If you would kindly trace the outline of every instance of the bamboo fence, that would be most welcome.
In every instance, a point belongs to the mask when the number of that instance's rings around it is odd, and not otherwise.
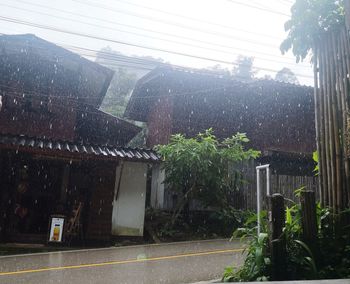
[[[331,207],[337,212],[349,206],[350,199],[349,164],[348,155],[349,157],[349,96],[350,52],[350,39],[349,35],[344,27],[341,31],[329,33],[321,38],[315,44],[313,51],[314,75],[315,89],[314,87],[316,133],[317,149],[319,156],[319,192],[322,205]]]

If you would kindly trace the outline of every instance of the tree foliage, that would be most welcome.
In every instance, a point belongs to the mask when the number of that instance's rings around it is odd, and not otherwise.
[[[249,80],[253,79],[256,73],[256,72],[253,67],[254,59],[254,57],[245,56],[243,55],[239,55],[236,60],[235,64],[237,65],[232,71],[232,75],[236,77],[240,80]]]
[[[101,107],[105,111],[115,116],[122,117],[129,99],[132,91],[138,79],[146,74],[148,70],[143,69],[131,64],[130,67],[121,66],[121,63],[127,66],[127,62],[118,62],[118,58],[123,55],[123,54],[108,47],[105,47],[96,53],[96,62],[114,71],[115,72]],[[153,68],[164,62],[162,58],[154,58],[150,56],[132,56],[135,58],[144,59],[150,62],[148,66],[152,67],[152,63],[153,61]]]
[[[172,135],[169,144],[157,146],[158,153],[163,157],[163,165],[166,175],[165,183],[173,190],[179,192],[182,199],[178,204],[177,213],[181,212],[185,205],[191,199],[200,200],[204,206],[227,208],[229,204],[229,195],[235,188],[235,182],[237,182],[237,173],[232,170],[234,163],[245,160],[258,157],[259,152],[252,149],[246,150],[244,146],[249,140],[244,133],[238,133],[229,138],[224,139],[221,144],[214,135],[212,129],[208,129],[204,133],[200,133],[194,138],[187,138],[181,134]]]
[[[112,63],[111,62],[111,56],[116,55],[120,55],[120,53],[115,51],[108,47],[104,47],[98,52],[96,56],[96,62],[107,67],[111,69],[115,72],[105,97],[102,103],[101,108],[105,111],[111,114],[119,117],[123,116],[124,111],[126,107],[129,97],[136,83],[137,79],[137,75],[135,73],[128,71],[125,67],[120,67]]]
[[[285,214],[285,222],[282,235],[279,238],[283,241],[285,252],[285,271],[284,280],[319,279],[327,279],[350,278],[350,229],[348,226],[338,227],[339,233],[335,235],[333,231],[334,225],[334,221],[339,218],[348,218],[350,211],[346,210],[334,216],[329,208],[322,208],[319,203],[316,204],[317,238],[311,242],[303,238],[302,219],[302,211],[300,203],[294,203],[291,207],[286,207]],[[271,262],[271,256],[272,248],[269,239],[269,228],[266,210],[260,213],[261,219],[261,233],[257,236],[257,215],[255,214],[248,218],[243,228],[239,228],[234,232],[233,237],[239,237],[248,241],[248,246],[246,249],[246,259],[241,267],[227,267],[223,276],[223,282],[264,281],[271,280],[274,263]],[[304,188],[301,188],[295,191],[295,195],[299,197]]]
[[[116,70],[108,90],[101,106],[103,110],[115,116],[122,117],[124,113],[128,100],[135,85],[137,80],[136,74],[128,72],[128,70],[124,68],[118,68]]]
[[[224,76],[229,76],[227,77],[231,76],[231,73],[229,69],[227,68],[222,67],[220,64],[216,64],[216,65],[211,66],[203,70],[213,72],[215,74],[221,75]]]
[[[331,30],[336,30],[339,26],[343,25],[345,20],[344,15],[344,6],[342,0],[296,0],[291,9],[291,19],[286,22],[284,26],[286,32],[288,32],[287,38],[283,41],[280,47],[282,53],[284,53],[291,49],[296,58],[297,62],[302,61],[309,53],[316,41],[320,40],[321,36]]]
[[[295,74],[288,68],[285,67],[278,71],[275,77],[275,80],[282,82],[294,84],[298,85],[299,83],[299,82]]]

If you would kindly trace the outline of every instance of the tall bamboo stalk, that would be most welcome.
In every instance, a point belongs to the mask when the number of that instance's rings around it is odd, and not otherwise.
[[[343,62],[344,62],[343,67],[344,71],[343,72],[344,87],[343,100],[345,101],[344,105],[343,114],[345,117],[345,124],[344,128],[346,141],[346,150],[344,155],[345,163],[346,186],[345,187],[346,191],[345,196],[347,196],[347,202],[343,204],[347,204],[348,207],[350,207],[350,163],[348,158],[349,152],[350,154],[349,147],[349,141],[350,141],[349,137],[350,135],[348,126],[349,124],[348,118],[349,110],[349,85],[350,79],[349,75],[350,69],[350,45],[349,43],[350,39],[346,29],[343,29],[342,34],[342,43],[341,48],[342,46]]]
[[[324,51],[320,50],[319,55],[319,78],[320,86],[319,84],[320,92],[320,101],[321,109],[320,107],[321,133],[320,138],[321,146],[321,150],[319,156],[321,157],[320,162],[321,170],[320,174],[323,182],[323,186],[324,204],[327,205],[329,204],[328,185],[328,177],[327,162],[327,157],[326,153],[327,153],[326,143],[325,136],[326,138],[325,115],[325,99],[324,76],[325,72],[324,71],[323,56],[323,52]]]
[[[344,188],[350,193],[348,189],[349,184],[349,161],[347,157],[348,151],[348,139],[349,135],[347,129],[348,131],[347,117],[348,109],[348,105],[346,97],[349,91],[348,86],[347,70],[348,70],[347,60],[345,50],[345,46],[346,34],[344,29],[341,34],[340,43],[339,48],[340,46],[340,77],[342,81],[343,88],[342,89],[342,97],[341,95],[342,103],[343,127],[342,131],[343,143],[343,156],[345,176],[344,184]],[[345,192],[344,198],[349,202],[349,198]],[[343,203],[346,204],[346,202]]]
[[[345,106],[344,105],[345,103],[343,94],[345,93],[344,78],[343,69],[342,52],[341,48],[342,44],[342,32],[338,38],[334,37],[332,42],[334,50],[334,57],[336,72],[336,86],[338,106],[338,110],[339,136],[339,142],[340,152],[339,161],[340,173],[344,173],[344,175],[341,175],[341,183],[340,185],[341,189],[346,188],[346,174],[345,167],[347,159],[346,156],[346,146],[347,142],[346,137],[346,113],[344,113]],[[344,196],[344,192],[341,190],[338,198],[342,198],[338,201],[340,207],[344,207],[342,203],[346,200],[346,196]]]
[[[322,151],[321,138],[321,104],[319,87],[318,82],[318,74],[319,70],[318,63],[318,50],[315,46],[314,49],[314,54],[313,58],[314,70],[314,99],[315,117],[316,137],[316,141],[317,153],[320,153]],[[324,196],[323,189],[324,191],[324,186],[323,181],[321,177],[323,175],[319,174],[318,176],[318,180],[320,193],[320,198],[322,206],[326,205],[325,204]],[[318,159],[319,161],[319,173],[322,171],[323,167],[322,155],[319,155]]]
[[[331,111],[330,104],[330,88],[329,84],[330,80],[328,65],[327,55],[328,49],[327,41],[325,41],[324,48],[322,55],[322,60],[324,68],[323,77],[324,75],[323,83],[324,87],[324,101],[325,115],[324,119],[325,127],[325,148],[326,158],[327,164],[326,162],[327,176],[327,184],[328,198],[329,204],[333,206],[333,199],[332,188],[334,185],[333,179],[334,180],[333,158],[332,152],[333,148],[332,140],[330,134],[330,126],[331,128],[330,119],[330,109]]]

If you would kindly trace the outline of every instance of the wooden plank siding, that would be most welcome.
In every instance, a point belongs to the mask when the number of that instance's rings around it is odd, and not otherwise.
[[[106,241],[110,240],[111,235],[112,217],[112,207],[113,200],[115,180],[115,167],[109,166],[103,167],[99,166],[92,170],[95,176],[93,178],[91,188],[92,188],[88,214],[88,225],[85,236],[87,240],[93,240]]]

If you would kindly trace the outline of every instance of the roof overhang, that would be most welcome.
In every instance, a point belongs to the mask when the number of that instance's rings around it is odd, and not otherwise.
[[[139,162],[155,163],[160,162],[160,158],[154,150],[146,149],[123,147],[118,147],[87,144],[81,144],[63,141],[55,141],[47,139],[35,138],[24,136],[4,135],[0,135],[0,149],[6,149],[27,152],[40,154],[58,158],[62,157],[65,158],[69,158],[69,157],[82,159],[111,160],[123,160]]]

